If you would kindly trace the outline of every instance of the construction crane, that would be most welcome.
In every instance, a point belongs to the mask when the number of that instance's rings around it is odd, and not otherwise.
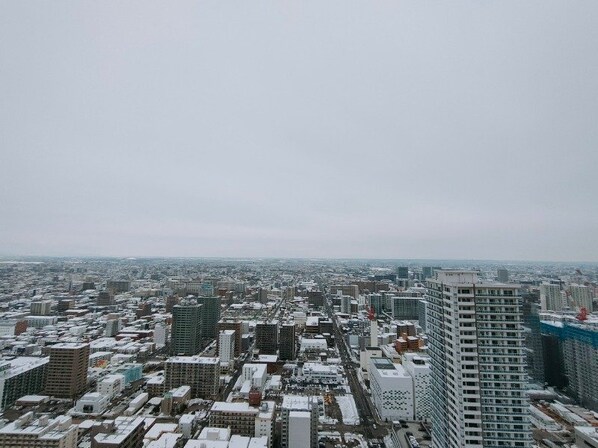
[[[588,312],[586,308],[584,307],[579,307],[579,312],[576,317],[577,321],[583,322],[587,320],[588,318]],[[577,308],[575,303],[572,299],[571,297],[571,293],[569,290],[565,290],[565,294],[568,303],[571,308],[573,309]]]

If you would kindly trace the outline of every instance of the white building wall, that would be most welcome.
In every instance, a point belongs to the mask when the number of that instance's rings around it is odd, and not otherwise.
[[[401,365],[393,364],[393,369],[380,369],[376,367],[376,361],[382,358],[372,358],[370,361],[370,387],[372,396],[372,400],[379,414],[381,419],[391,421],[404,419],[405,420],[412,420],[414,413],[413,384],[412,379]]]
[[[291,411],[289,414],[289,441],[288,448],[304,448],[309,446],[310,442],[310,424],[311,420],[310,412],[304,411]]]
[[[97,384],[97,391],[101,394],[107,396],[111,399],[120,393],[121,393],[125,386],[125,379],[123,375],[109,375]]]
[[[158,347],[162,347],[166,345],[167,339],[167,330],[168,330],[167,326],[166,326],[162,324],[157,324],[154,329],[154,342]]]
[[[219,356],[222,363],[227,363],[234,359],[235,341],[235,330],[224,330],[219,333]]]
[[[242,373],[243,381],[251,381],[251,385],[259,390],[263,390],[266,381],[267,375],[267,364],[244,364]]]
[[[426,359],[416,354],[408,353],[404,356],[403,365],[408,373],[412,378],[414,403],[414,418],[417,420],[427,420],[431,418],[432,406],[433,406],[430,387],[431,385],[431,375],[430,366]],[[416,364],[418,358],[426,364]],[[414,357],[416,360],[414,363]]]

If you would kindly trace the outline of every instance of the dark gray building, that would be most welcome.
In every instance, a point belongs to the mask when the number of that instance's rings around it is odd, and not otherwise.
[[[278,347],[278,321],[275,320],[270,322],[261,322],[256,324],[255,331],[255,347],[259,350],[260,354],[276,354]]]
[[[201,335],[205,346],[206,340],[216,339],[217,335],[217,323],[219,322],[221,314],[221,302],[220,297],[198,297],[197,300],[198,304],[202,305],[201,318]]]
[[[283,324],[280,328],[279,355],[280,360],[294,360],[296,356],[295,324]]]
[[[170,352],[174,355],[194,355],[199,353],[201,349],[201,319],[202,305],[197,304],[187,301],[182,304],[173,306],[173,318],[171,334],[171,343]]]

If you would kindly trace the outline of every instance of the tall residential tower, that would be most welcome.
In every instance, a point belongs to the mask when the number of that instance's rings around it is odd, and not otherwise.
[[[447,270],[436,272],[428,282],[428,303],[426,324],[430,339],[432,401],[434,405],[432,415],[432,447],[437,448],[481,448],[516,447],[529,448],[531,444],[531,434],[528,416],[528,402],[525,392],[525,355],[523,343],[521,301],[518,285],[495,283],[480,283],[476,272]]]

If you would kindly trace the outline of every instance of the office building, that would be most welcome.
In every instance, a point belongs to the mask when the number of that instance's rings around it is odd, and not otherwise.
[[[280,443],[282,448],[314,448],[318,447],[318,437],[317,433],[318,417],[318,404],[312,397],[291,395],[284,395],[281,407],[281,439]]]
[[[433,272],[433,268],[428,266],[424,266],[423,268],[422,266],[422,281],[424,281],[429,278],[432,277]]]
[[[164,373],[166,390],[174,389],[186,384],[191,387],[191,394],[193,398],[214,399],[218,396],[219,388],[220,361],[219,358],[191,356],[176,356],[166,360]]]
[[[0,411],[13,405],[15,401],[25,395],[36,394],[40,392],[44,389],[46,372],[49,358],[22,357],[18,357],[13,359],[5,361],[0,359]]]
[[[261,322],[256,324],[255,331],[255,346],[259,351],[260,354],[276,354],[278,347],[278,329],[279,325],[277,319],[269,322]]]
[[[204,345],[206,345],[217,337],[218,333],[217,324],[220,319],[221,311],[221,304],[220,297],[197,297],[197,303],[202,305],[201,314],[201,335]]]
[[[376,315],[380,315],[383,311],[383,299],[381,294],[370,294],[369,297],[369,305],[374,311]]]
[[[224,330],[219,332],[218,347],[218,353],[221,363],[225,363],[227,364],[234,360],[235,344],[235,330]]]
[[[371,394],[373,403],[376,408],[381,419],[388,421],[403,420],[412,420],[414,413],[413,382],[411,377],[402,365],[393,363],[389,358],[371,357],[369,360],[369,374]]]
[[[72,423],[72,418],[67,416],[60,416],[54,419],[50,419],[47,415],[43,415],[35,420],[32,412],[28,412],[16,420],[8,424],[0,429],[0,446],[7,448],[77,448],[78,425]]]
[[[562,311],[563,307],[563,298],[561,292],[560,286],[557,284],[544,283],[540,285],[540,299],[541,307],[542,311]]]
[[[391,302],[391,312],[393,317],[397,319],[404,320],[417,320],[419,316],[418,311],[418,304],[422,297],[402,297],[393,296]]]
[[[501,268],[497,270],[497,278],[498,282],[504,283],[508,283],[509,281],[509,272],[507,269]]]
[[[118,417],[114,420],[108,420],[96,423],[91,430],[91,448],[142,448],[145,431],[144,419],[141,417]]]
[[[408,267],[402,266],[398,267],[397,268],[397,278],[400,279],[408,279],[409,277],[409,272]]]
[[[199,353],[201,349],[201,318],[202,306],[188,301],[173,307],[173,316],[171,332],[171,343],[170,352],[174,355],[195,355]]]
[[[45,393],[54,397],[75,399],[86,391],[87,387],[87,374],[89,363],[89,358],[90,348],[89,344],[77,343],[60,343],[50,347],[49,358],[46,380]]]
[[[346,295],[339,295],[340,299],[340,312],[344,314],[351,314],[351,308],[352,296]]]
[[[466,448],[531,447],[528,401],[525,391],[526,381],[521,305],[519,286],[480,282],[475,271],[442,270],[434,273],[434,278],[429,280],[427,293],[428,311],[426,322],[430,339],[430,351],[432,372],[431,391],[434,405],[432,415],[432,447],[437,448]]]
[[[323,307],[324,305],[324,296],[322,291],[308,291],[307,294],[309,306],[316,308]]]
[[[282,360],[294,360],[296,357],[296,347],[295,324],[283,324],[280,328],[280,339],[279,358]]]

